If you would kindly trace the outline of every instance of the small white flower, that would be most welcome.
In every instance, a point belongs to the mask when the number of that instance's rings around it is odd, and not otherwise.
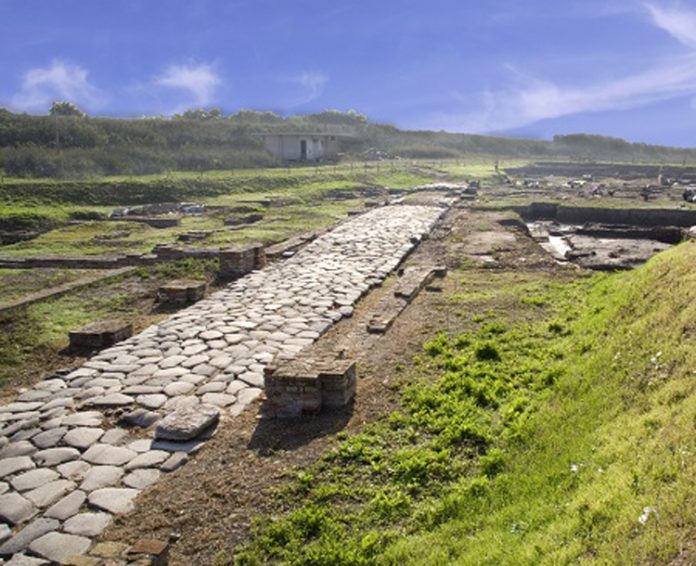
[[[638,521],[641,525],[645,525],[649,519],[651,515],[654,515],[655,519],[659,521],[659,515],[657,511],[654,507],[650,506],[645,506],[642,513],[639,517]]]

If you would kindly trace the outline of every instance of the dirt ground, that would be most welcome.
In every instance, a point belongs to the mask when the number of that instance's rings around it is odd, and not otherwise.
[[[440,330],[461,331],[462,321],[447,309],[448,296],[459,291],[468,274],[486,280],[488,272],[525,271],[544,271],[547,278],[566,277],[572,270],[559,266],[530,238],[514,228],[501,226],[497,221],[502,217],[499,213],[453,209],[441,224],[406,262],[446,263],[451,270],[443,282],[442,292],[422,292],[405,310],[384,336],[355,346],[354,351],[361,351],[357,358],[359,378],[357,395],[352,405],[342,410],[326,411],[312,417],[279,420],[263,419],[257,414],[258,406],[220,424],[214,436],[185,466],[166,476],[139,497],[136,512],[120,518],[103,536],[103,540],[131,544],[142,538],[173,539],[170,564],[210,564],[218,555],[233,556],[235,547],[248,536],[252,518],[272,510],[272,493],[293,470],[311,465],[335,442],[335,432],[353,431],[395,408],[398,402],[398,393],[391,382],[399,376],[400,368],[410,366],[414,354],[420,352],[423,342]],[[352,318],[343,320],[321,339],[341,342],[370,317],[370,310],[382,294],[391,292],[394,277],[359,303]],[[479,236],[482,232],[491,235],[496,244]]]

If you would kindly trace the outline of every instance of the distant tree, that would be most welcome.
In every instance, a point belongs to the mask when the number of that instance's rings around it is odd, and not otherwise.
[[[181,114],[176,114],[172,117],[175,119],[181,119],[202,121],[215,120],[222,118],[222,111],[218,108],[213,108],[208,111],[202,108],[195,108],[193,109],[188,109]]]
[[[323,110],[325,111],[307,115],[303,117],[306,121],[328,124],[355,125],[365,125],[368,121],[366,117],[354,110],[351,110],[344,112],[337,110]]]
[[[48,113],[52,116],[61,116],[84,117],[87,115],[80,110],[77,106],[70,102],[66,101],[54,101]]]
[[[279,124],[284,122],[284,119],[276,113],[268,111],[258,111],[242,109],[235,114],[230,116],[230,120],[240,123],[248,123],[255,124],[259,123],[266,124]]]

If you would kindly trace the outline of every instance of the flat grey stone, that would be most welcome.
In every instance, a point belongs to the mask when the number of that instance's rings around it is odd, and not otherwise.
[[[199,335],[201,339],[208,341],[213,340],[215,340],[224,337],[223,333],[215,330],[209,330],[203,332]]]
[[[254,387],[250,387],[240,391],[237,395],[237,400],[240,405],[247,405],[259,398],[263,392],[262,389]]]
[[[38,511],[31,502],[17,493],[11,492],[4,495],[0,496],[0,518],[13,525],[24,522]]]
[[[199,395],[202,395],[206,393],[220,393],[224,391],[227,386],[224,382],[211,382],[199,387],[196,393]]]
[[[123,482],[126,486],[142,490],[152,485],[157,482],[161,474],[160,471],[150,468],[145,468],[143,469],[137,469],[124,477]],[[166,453],[168,457],[170,453]]]
[[[152,441],[151,439],[140,439],[132,442],[127,445],[127,448],[136,452],[140,454],[141,453],[146,452],[151,449]]]
[[[240,391],[249,387],[249,384],[236,379],[227,385],[226,393],[230,395],[237,395]]]
[[[114,446],[107,444],[95,444],[86,451],[83,455],[83,459],[89,463],[101,465],[109,465],[120,466],[127,463],[135,457],[137,453],[126,448]]]
[[[165,411],[170,413],[180,409],[193,408],[199,404],[199,399],[194,395],[182,395],[180,396],[173,397],[165,404],[164,409]]]
[[[166,460],[169,456],[169,452],[158,450],[149,450],[149,451],[139,454],[125,466],[125,470],[129,471],[141,468],[148,468],[157,466]]]
[[[187,359],[187,357],[182,355],[172,355],[167,357],[160,361],[158,365],[162,369],[166,369],[173,368],[179,365]]]
[[[263,374],[255,372],[250,371],[239,375],[237,378],[251,386],[261,388],[264,386],[264,378]]]
[[[201,375],[205,377],[210,377],[218,371],[217,369],[207,364],[201,364],[194,367],[190,372],[197,375]]]
[[[4,482],[0,482],[0,495],[4,494],[5,493],[10,490],[10,486],[8,483]]]
[[[213,359],[208,364],[214,368],[223,369],[227,367],[232,364],[234,360],[229,356],[225,355],[221,355]]]
[[[164,389],[164,393],[170,397],[182,395],[186,395],[194,389],[194,385],[190,383],[178,381],[167,385]]]
[[[15,402],[0,406],[0,413],[19,413],[33,411],[38,409],[45,404],[42,402],[38,401],[36,402]]]
[[[68,396],[63,398],[58,398],[44,404],[41,408],[41,412],[47,412],[53,409],[58,408],[69,408],[74,406],[74,400]]]
[[[157,393],[159,394],[146,394],[140,395],[136,397],[136,403],[137,403],[147,409],[157,409],[164,405],[168,399],[166,395]]]
[[[138,408],[128,413],[122,417],[122,422],[128,425],[143,428],[147,428],[153,424],[159,419],[159,415],[156,413],[142,408]]]
[[[93,466],[89,472],[84,477],[84,479],[80,486],[80,489],[89,492],[99,489],[116,485],[122,477],[124,473],[122,467],[106,465],[104,466]]]
[[[172,380],[187,374],[188,370],[184,368],[180,367],[171,367],[173,368],[160,369],[156,371],[153,375],[153,380],[149,380],[147,383],[149,384],[154,383],[154,379],[159,378],[166,380]]]
[[[32,541],[49,532],[54,531],[61,525],[58,520],[43,518],[38,518],[27,525],[0,547],[0,555],[3,556],[11,555],[25,550]]]
[[[161,392],[162,388],[161,386],[145,385],[132,385],[121,391],[125,394],[134,395],[142,395],[157,394]]]
[[[90,505],[114,514],[120,514],[132,511],[135,507],[134,500],[139,493],[139,490],[130,488],[104,488],[91,493],[88,498]]]
[[[44,566],[49,565],[49,562],[41,558],[34,557],[23,554],[15,554],[9,561],[5,563],[5,566]]]
[[[7,525],[3,523],[0,523],[0,544],[4,543],[7,540],[11,537],[12,533],[12,532],[11,528]]]
[[[31,455],[37,451],[36,447],[32,443],[27,440],[20,440],[15,442],[11,442],[1,449],[0,450],[0,459]]]
[[[173,452],[169,457],[160,467],[160,471],[161,470],[165,472],[171,472],[177,469],[181,466],[186,463],[188,459],[188,455],[184,452]]]
[[[99,411],[84,411],[75,413],[64,418],[62,424],[66,426],[75,426],[96,427],[100,426],[104,416]]]
[[[99,536],[112,521],[112,517],[110,514],[101,512],[84,512],[76,515],[68,519],[63,526],[63,530],[68,533],[78,535],[89,537],[94,537]]]
[[[205,393],[201,399],[202,403],[212,405],[223,408],[231,405],[236,402],[236,397],[222,393]]]
[[[50,467],[56,466],[59,464],[79,458],[80,452],[74,448],[62,447],[57,448],[51,448],[40,451],[33,455],[34,460],[40,465]]]
[[[39,507],[45,507],[50,505],[57,501],[75,488],[75,483],[69,480],[60,479],[48,483],[29,491],[23,493],[23,496],[29,500],[35,505]]]
[[[10,480],[13,488],[18,491],[25,491],[33,489],[50,482],[57,480],[60,476],[56,471],[46,468],[38,468],[23,473]]]
[[[201,375],[190,373],[180,378],[180,381],[183,382],[192,384],[196,386],[205,381],[206,381],[206,377]]]
[[[29,549],[33,552],[41,556],[54,563],[62,563],[68,558],[72,556],[83,555],[88,551],[92,543],[90,539],[85,537],[74,535],[54,532],[50,532],[35,540],[30,544]]]
[[[16,400],[24,402],[29,402],[44,401],[51,397],[52,392],[45,390],[41,390],[31,389],[21,394]]]
[[[192,368],[199,365],[207,362],[209,358],[208,356],[203,354],[195,355],[190,357],[183,362],[182,362],[181,366],[185,368]]]
[[[86,500],[86,494],[80,490],[76,490],[61,499],[47,510],[44,514],[45,516],[61,520],[64,520],[76,514]]]
[[[79,481],[83,479],[86,474],[93,467],[89,464],[81,460],[73,461],[62,464],[56,467],[56,469],[64,478],[74,481]]]
[[[35,465],[30,456],[17,456],[19,457],[6,458],[0,461],[0,478],[23,471],[31,469],[35,467]]]
[[[34,428],[39,426],[40,420],[38,416],[36,416],[31,418],[20,420],[12,424],[3,427],[0,431],[0,436],[9,437],[20,431]]]
[[[43,431],[43,427],[33,427],[35,428],[24,429],[19,431],[12,435],[11,440],[13,442],[26,441],[32,439]],[[5,445],[9,444],[9,440],[5,437],[1,437],[5,439]],[[3,448],[6,446],[0,446]]]
[[[77,427],[70,430],[63,438],[64,443],[79,449],[85,449],[94,444],[104,434],[104,430],[100,428],[82,427]]]
[[[112,393],[102,396],[98,396],[90,398],[85,402],[86,405],[105,408],[126,406],[132,404],[134,401],[132,397],[119,393]]]
[[[110,444],[115,445],[119,444],[128,437],[128,430],[118,427],[107,430],[104,434],[100,440],[101,443],[106,444]]]
[[[153,440],[152,449],[162,450],[170,452],[183,452],[187,454],[193,453],[200,449],[204,443],[204,440],[200,439],[196,439],[185,441],[179,441],[160,439]]]
[[[44,449],[56,447],[68,430],[68,427],[57,427],[43,432],[33,437],[32,441],[39,449]]]
[[[219,419],[219,408],[208,405],[198,405],[194,407],[178,409],[168,415],[160,421],[155,431],[155,439],[181,440],[189,440],[197,437],[204,431],[215,424]]]

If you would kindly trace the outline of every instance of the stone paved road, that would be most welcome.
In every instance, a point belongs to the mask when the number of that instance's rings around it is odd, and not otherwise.
[[[87,551],[115,514],[133,511],[138,493],[156,482],[162,473],[176,469],[204,440],[194,436],[218,417],[238,414],[262,393],[264,368],[277,356],[293,357],[344,316],[351,316],[354,304],[375,284],[385,278],[430,230],[444,209],[431,206],[394,206],[378,208],[344,223],[312,242],[291,258],[244,277],[206,299],[108,350],[100,352],[78,369],[60,377],[46,379],[20,395],[16,401],[0,408],[0,557],[31,555],[58,562]],[[139,438],[116,424],[116,417],[134,427],[157,428],[159,438]],[[167,426],[175,410],[189,419],[174,431]]]

